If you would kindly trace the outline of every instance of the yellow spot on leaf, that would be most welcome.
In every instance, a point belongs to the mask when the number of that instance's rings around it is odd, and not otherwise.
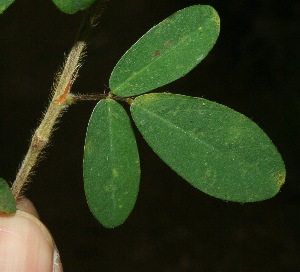
[[[113,170],[113,175],[114,177],[118,177],[119,176],[118,171],[115,167]]]

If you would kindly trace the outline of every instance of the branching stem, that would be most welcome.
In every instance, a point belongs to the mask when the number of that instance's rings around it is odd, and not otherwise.
[[[21,197],[24,190],[24,186],[27,184],[35,166],[37,165],[38,159],[49,142],[56,123],[58,122],[59,118],[67,107],[71,104],[68,98],[72,84],[76,78],[82,57],[87,44],[88,35],[90,32],[91,28],[95,26],[95,21],[99,16],[102,10],[101,5],[95,5],[87,11],[80,29],[77,39],[68,55],[63,68],[57,79],[49,105],[38,127],[33,134],[29,148],[16,176],[16,178],[12,186],[12,191],[16,200]]]

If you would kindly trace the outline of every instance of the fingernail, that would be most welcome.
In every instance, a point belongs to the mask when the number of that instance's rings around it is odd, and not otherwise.
[[[53,272],[53,262],[54,242],[47,228],[34,216],[26,212],[18,210],[15,215],[0,215],[0,272],[18,272],[20,271],[25,272]]]
[[[56,246],[54,246],[53,261],[53,272],[63,272],[62,264],[60,259],[60,255],[58,250]]]

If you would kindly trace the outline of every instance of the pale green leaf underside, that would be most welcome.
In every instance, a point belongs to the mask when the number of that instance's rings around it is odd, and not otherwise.
[[[11,190],[9,186],[5,180],[1,178],[0,179],[0,210],[1,212],[10,213],[15,213],[16,211],[16,202]]]
[[[0,14],[1,14],[16,0],[0,0]]]
[[[183,76],[187,73],[203,60],[212,48],[216,41],[220,30],[220,20],[218,14],[212,7],[208,6],[195,5],[181,10],[175,13],[151,29],[130,48],[120,60],[115,67],[110,77],[109,84],[112,93],[120,97],[133,96],[150,91],[173,81]]]
[[[281,157],[276,148],[266,134],[253,122],[243,115],[227,107],[204,99],[178,95],[162,93],[163,94],[148,94],[137,97],[131,105],[131,113],[136,124],[145,139],[155,152],[176,172],[198,189],[212,196],[226,200],[241,202],[253,202],[271,198],[278,192],[285,179],[285,167]]]
[[[106,99],[100,101],[96,106],[90,119],[87,131],[84,153],[83,171],[84,177],[84,186],[86,197],[90,210],[98,221],[106,227],[113,228],[123,223],[129,215],[135,204],[138,192],[140,176],[139,157],[135,139],[129,118],[126,112],[120,104],[110,99]]]

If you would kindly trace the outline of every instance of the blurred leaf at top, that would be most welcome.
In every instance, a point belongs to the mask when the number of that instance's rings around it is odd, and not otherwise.
[[[85,10],[86,9],[92,5],[96,0],[52,0],[55,5],[63,12],[69,14],[73,14],[79,11]]]

